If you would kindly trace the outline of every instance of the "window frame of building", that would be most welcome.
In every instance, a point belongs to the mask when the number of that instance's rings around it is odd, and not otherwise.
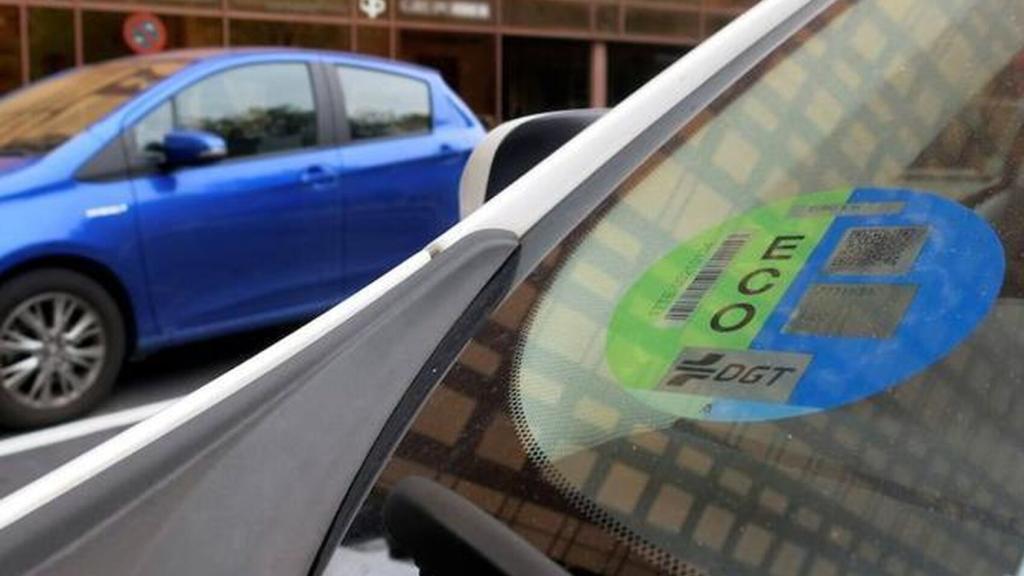
[[[0,53],[0,86],[5,88],[9,86],[12,91],[25,84],[28,73],[27,65],[28,57],[27,50],[28,40],[25,27],[27,12],[23,7],[20,11],[17,6],[0,5],[0,22],[4,22],[4,28],[13,31],[12,35],[4,37],[0,43],[4,48],[13,47],[13,53]],[[2,73],[6,67],[10,71],[10,75],[5,77]]]
[[[595,46],[608,42],[645,43],[688,49],[712,33],[723,23],[740,14],[759,0],[726,0],[686,3],[637,0],[570,0],[586,9],[587,18],[578,25],[566,26],[555,23],[532,25],[514,24],[506,21],[504,4],[515,0],[489,0],[490,18],[427,17],[404,14],[392,0],[385,11],[372,16],[363,12],[358,1],[348,0],[348,9],[333,10],[323,14],[291,9],[284,5],[270,5],[263,8],[237,5],[230,1],[213,1],[199,4],[182,1],[145,3],[145,7],[127,0],[78,0],[59,4],[51,0],[0,0],[3,6],[19,10],[21,20],[28,22],[29,11],[44,8],[67,9],[73,13],[72,26],[68,31],[74,48],[73,66],[84,64],[90,48],[84,40],[86,14],[101,12],[126,15],[141,9],[162,18],[202,18],[216,20],[222,29],[219,46],[232,46],[232,23],[243,21],[260,21],[291,24],[334,26],[349,39],[344,45],[353,52],[396,58],[401,54],[399,37],[406,31],[428,31],[443,34],[469,34],[489,36],[495,41],[493,94],[494,110],[473,110],[479,115],[490,116],[495,124],[504,121],[503,89],[504,63],[501,47],[503,39],[508,37],[559,38],[588,42]],[[698,22],[697,28],[686,35],[665,36],[658,32],[639,34],[629,33],[626,25],[630,10],[639,8],[674,15],[692,15]],[[33,57],[31,29],[21,33],[18,50],[23,70],[20,78],[14,78],[14,87],[30,81],[29,67]],[[592,107],[607,105],[602,78],[593,78],[590,87]],[[591,55],[594,70],[607,68],[607,60],[602,51],[594,49]],[[373,45],[361,48],[360,36],[374,39]],[[434,8],[449,0],[428,0]]]

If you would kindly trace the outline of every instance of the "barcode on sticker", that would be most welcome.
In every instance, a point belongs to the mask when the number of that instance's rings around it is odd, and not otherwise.
[[[750,239],[751,233],[733,233],[722,242],[696,275],[687,287],[674,302],[664,315],[664,321],[675,323],[683,323],[690,319],[696,310],[705,294],[713,287],[740,251]]]

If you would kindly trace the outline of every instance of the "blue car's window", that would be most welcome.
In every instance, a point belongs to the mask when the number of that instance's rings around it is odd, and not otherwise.
[[[428,132],[431,127],[430,91],[427,83],[402,76],[360,68],[341,66],[337,68],[344,96],[344,104],[353,140],[358,140],[414,134]]]
[[[238,67],[203,80],[174,97],[175,123],[176,127],[211,132],[223,137],[227,144],[229,157],[240,157],[288,151],[316,146],[318,142],[317,115],[310,71],[307,65],[299,63],[276,63]],[[146,119],[154,125],[165,120],[158,117]]]
[[[469,498],[575,574],[796,575],[876,574],[1005,576],[1024,573],[1024,232],[1024,3],[977,0],[838,1],[657,149],[518,287],[475,337],[411,424],[348,536],[342,556],[357,557],[384,546],[377,511],[395,482],[409,475],[428,476]],[[578,194],[605,194],[595,182]]]
[[[174,108],[172,102],[166,102],[151,112],[131,130],[132,155],[135,159],[156,152],[162,144],[165,136],[174,129]]]
[[[120,60],[79,69],[31,86],[0,100],[0,155],[41,155],[47,153],[103,118],[115,109],[157,82],[175,73],[191,61],[185,58],[169,58]]]

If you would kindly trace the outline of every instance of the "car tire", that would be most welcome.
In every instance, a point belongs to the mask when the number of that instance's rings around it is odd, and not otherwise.
[[[30,428],[58,423],[88,412],[110,393],[123,363],[126,347],[126,332],[123,317],[115,300],[100,284],[88,277],[72,271],[59,269],[40,269],[17,276],[0,287],[0,426],[11,428]]]

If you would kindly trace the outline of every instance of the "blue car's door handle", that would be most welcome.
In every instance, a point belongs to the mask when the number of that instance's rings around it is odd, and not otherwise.
[[[302,184],[314,187],[320,187],[334,183],[337,179],[337,174],[332,170],[324,166],[316,165],[308,168],[303,171],[300,176],[300,180]]]

